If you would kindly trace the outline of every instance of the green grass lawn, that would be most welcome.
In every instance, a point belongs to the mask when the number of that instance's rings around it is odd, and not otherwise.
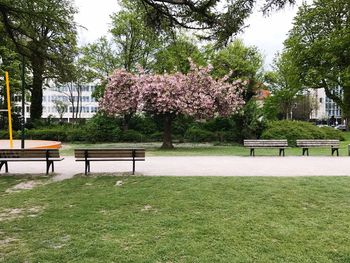
[[[181,262],[350,262],[350,177],[255,178],[251,177],[123,177],[81,177],[40,186],[33,189],[8,194],[5,190],[24,180],[8,177],[0,177],[0,262]],[[118,180],[123,180],[123,186],[114,186]]]
[[[171,150],[164,150],[160,149],[161,143],[114,143],[92,144],[81,144],[69,143],[63,145],[61,152],[62,156],[73,155],[73,148],[87,147],[92,148],[94,147],[99,148],[104,147],[108,148],[117,147],[142,147],[146,148],[147,156],[222,156],[226,155],[249,156],[249,150],[238,144],[230,145],[216,145],[209,143],[205,144],[195,143],[189,143],[175,144],[175,149]],[[341,146],[338,153],[342,156],[348,156],[348,146],[350,143],[350,132],[346,133],[344,133],[345,141],[341,141]],[[309,150],[311,156],[326,156],[331,154],[330,148],[316,148]],[[263,156],[274,156],[278,155],[278,149],[256,149],[256,155]],[[290,148],[286,150],[286,156],[294,155],[296,156],[301,155],[301,148]]]

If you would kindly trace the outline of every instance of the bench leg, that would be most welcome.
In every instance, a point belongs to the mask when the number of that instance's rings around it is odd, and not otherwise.
[[[135,160],[133,160],[133,168],[132,175],[136,174],[135,173]]]
[[[339,155],[339,149],[337,148],[333,148],[331,149],[332,155],[333,157],[334,153],[335,152],[336,152],[338,157]]]
[[[52,169],[52,173],[54,170],[54,162],[52,161],[47,161],[46,164],[46,175],[48,175],[50,169],[50,165]]]
[[[2,161],[0,164],[0,172],[2,168],[5,164],[5,172],[8,173],[8,165],[7,161]]]
[[[252,148],[250,150],[250,156],[255,156],[255,150],[256,149]]]
[[[285,156],[285,149],[279,149],[279,156],[283,156],[281,155]]]
[[[305,151],[308,157],[309,155],[309,149],[307,148],[303,148],[302,153],[303,157],[305,155]]]
[[[85,161],[85,175],[87,175],[88,171],[90,174],[90,161]]]

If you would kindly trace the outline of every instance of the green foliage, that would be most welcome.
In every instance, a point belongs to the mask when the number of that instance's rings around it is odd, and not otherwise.
[[[106,79],[113,71],[115,69],[120,65],[120,62],[116,55],[116,51],[113,47],[112,42],[105,37],[102,37],[94,42],[86,45],[81,48],[82,57],[80,59],[80,63],[89,69],[87,72],[87,78],[91,81],[98,79],[102,81]]]
[[[163,132],[157,131],[159,132],[156,132],[148,136],[149,140],[155,142],[161,142],[163,139]]]
[[[130,129],[126,131],[124,131],[121,135],[121,140],[125,142],[141,142],[145,141],[146,138],[145,137],[141,132],[134,130]]]
[[[215,54],[213,59],[212,64],[214,68],[213,74],[217,77],[222,77],[228,74],[232,71],[231,78],[235,79],[243,77],[250,79],[255,78],[261,69],[263,64],[263,59],[261,54],[258,49],[254,46],[245,46],[242,40],[235,40],[226,47],[220,50]]]
[[[117,121],[114,117],[110,117],[105,115],[101,113],[97,113],[95,116],[88,121],[85,128],[86,130],[86,137],[87,141],[94,142],[115,142],[119,140],[121,135],[121,131],[118,125]]]
[[[157,126],[154,120],[154,119],[147,115],[143,115],[137,114],[132,116],[129,122],[129,129],[137,131],[145,135],[149,135],[154,133],[157,132]]]
[[[300,78],[304,86],[317,89],[324,88],[327,96],[336,102],[342,109],[345,118],[350,118],[350,50],[350,6],[348,0],[317,0],[309,4],[304,3],[299,9],[298,13],[294,20],[293,27],[285,44],[287,51],[291,53],[292,59],[298,70]],[[343,95],[337,93],[336,90],[339,86],[343,88]]]
[[[290,121],[284,120],[282,121],[273,121],[268,123],[267,127],[262,134],[261,139],[287,139],[290,146],[296,146],[296,139],[334,139],[345,140],[341,132],[332,128],[320,128],[312,124],[307,122],[295,121]]]
[[[122,10],[116,13],[111,16],[112,24],[111,32],[113,36],[113,40],[116,45],[116,57],[119,59],[118,66],[123,68],[128,71],[135,71],[137,64],[148,70],[151,57],[157,49],[161,42],[161,38],[155,32],[145,25],[145,11],[139,2],[135,1],[122,0],[120,3],[122,7]]]
[[[258,106],[256,102],[251,100],[247,103],[243,109],[243,113],[241,118],[242,122],[242,128],[241,132],[242,136],[246,139],[253,138],[251,139],[258,138],[259,138],[261,134],[265,127],[265,123],[263,119],[262,111],[261,110]]]
[[[192,127],[188,129],[185,134],[185,140],[192,142],[210,142],[216,139],[215,133],[205,130],[196,127]]]
[[[0,130],[0,139],[7,140],[9,140],[9,134],[8,130]],[[19,139],[21,135],[20,136],[20,132],[14,131],[13,130],[12,136],[13,134],[13,139]]]
[[[245,100],[245,101],[249,101],[254,94],[254,89],[258,84],[258,80],[260,76],[263,64],[263,58],[261,54],[258,49],[254,46],[245,46],[241,40],[235,40],[230,44],[213,55],[212,63],[213,67],[213,75],[216,77],[223,77],[227,75],[229,76],[229,82],[238,79],[243,79],[249,81],[245,91],[243,95]]]
[[[155,55],[155,61],[152,67],[155,72],[160,73],[172,73],[179,72],[186,73],[190,70],[190,66],[189,57],[196,65],[205,66],[206,62],[203,55],[195,44],[189,39],[183,36],[179,36],[168,45],[159,51]]]
[[[264,12],[269,12],[274,9],[282,8],[288,3],[295,3],[295,0],[265,0],[261,6],[261,1],[253,0],[239,1],[225,0],[227,1],[211,0],[139,0],[144,8],[146,14],[145,19],[148,25],[158,32],[166,30],[177,31],[176,28],[197,29],[196,34],[202,39],[207,40],[214,40],[217,47],[224,46],[231,41],[234,36],[244,29],[245,21],[253,12],[255,6],[261,7]]]
[[[31,83],[28,85],[31,92],[31,110],[30,114],[32,120],[40,119],[42,114],[42,91],[44,79],[48,76],[61,76],[69,75],[70,70],[70,66],[76,53],[76,25],[74,21],[74,15],[77,11],[69,0],[63,0],[59,1],[53,0],[32,0],[20,1],[2,0],[0,6],[0,22],[4,29],[6,39],[9,44],[6,47],[25,57],[31,71]]]
[[[25,133],[27,139],[38,140],[48,140],[63,141],[67,141],[67,134],[70,132],[64,127],[56,127],[54,128],[47,128],[35,129],[27,130]]]
[[[273,71],[267,72],[264,76],[264,80],[267,85],[272,93],[273,96],[269,97],[264,105],[264,109],[265,117],[270,120],[287,118],[286,119],[293,117],[290,115],[292,111],[293,107],[298,101],[297,94],[301,91],[302,87],[300,83],[300,79],[298,70],[293,62],[292,53],[285,51],[281,54],[278,54],[274,60]]]

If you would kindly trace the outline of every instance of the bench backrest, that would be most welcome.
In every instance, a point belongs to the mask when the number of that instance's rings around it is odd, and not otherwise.
[[[75,156],[75,158],[131,158],[135,157],[135,159],[144,159],[145,157],[145,149],[143,148],[108,148],[100,149],[102,148],[97,148],[95,149],[76,149],[74,150]]]
[[[244,146],[247,147],[288,147],[288,142],[286,139],[278,140],[259,140],[250,139],[248,140],[244,140]]]
[[[339,147],[339,140],[314,140],[304,139],[302,140],[296,140],[297,146],[300,147],[319,147],[326,146]]]
[[[28,158],[32,159],[39,158],[37,159],[44,158],[58,158],[60,157],[58,149],[0,149],[0,158],[5,158],[9,159],[14,158]]]

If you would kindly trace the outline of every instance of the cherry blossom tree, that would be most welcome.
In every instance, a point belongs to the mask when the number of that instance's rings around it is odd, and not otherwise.
[[[210,74],[211,67],[199,68],[192,64],[190,72],[186,75],[181,73],[169,74],[141,74],[136,77],[130,73],[126,74],[119,74],[120,80],[115,80],[108,85],[103,99],[101,102],[102,107],[107,113],[112,114],[121,113],[131,109],[136,110],[137,109],[157,116],[163,118],[164,128],[163,143],[162,148],[173,148],[171,133],[173,119],[179,114],[189,115],[199,119],[203,119],[212,118],[216,114],[227,116],[240,110],[244,103],[242,97],[243,83],[239,80],[232,83],[226,82],[226,78],[215,80]],[[118,85],[127,83],[129,94],[121,93]]]
[[[116,69],[113,73],[108,79],[108,83],[103,97],[100,102],[101,109],[110,115],[119,115],[123,116],[123,130],[127,131],[129,122],[133,114],[136,112],[140,102],[139,97],[140,89],[134,84],[137,82],[137,78],[133,73],[128,72],[124,69]]]

